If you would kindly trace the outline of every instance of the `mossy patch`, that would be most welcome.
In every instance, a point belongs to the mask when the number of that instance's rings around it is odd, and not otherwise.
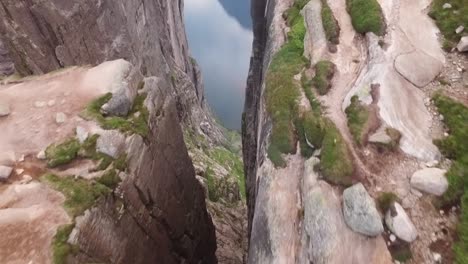
[[[380,6],[377,0],[347,0],[347,9],[351,17],[352,22],[353,26],[358,33],[364,34],[368,32],[372,32],[379,36],[383,35],[385,28],[384,19],[382,11]]]
[[[331,43],[336,45],[339,44],[339,40],[340,30],[338,23],[336,20],[330,7],[328,4],[327,0],[322,0],[322,8],[321,13],[322,21],[325,33],[328,41]]]
[[[439,206],[449,206],[461,200],[461,213],[460,222],[457,229],[458,239],[453,247],[455,256],[455,263],[465,263],[468,259],[468,143],[468,108],[462,104],[455,101],[448,97],[438,94],[433,97],[433,99],[439,111],[444,117],[444,122],[449,130],[450,135],[443,139],[434,141],[445,156],[453,160],[453,164],[446,174],[449,184],[449,189],[437,202]]]
[[[52,174],[48,174],[41,177],[41,181],[45,182],[53,188],[64,194],[66,198],[64,206],[70,216],[75,217],[83,214],[85,210],[93,206],[96,200],[100,197],[109,193],[110,189],[99,183],[94,182],[81,179],[76,179],[73,177],[60,177]]]
[[[397,195],[391,192],[382,192],[384,193],[380,193],[377,199],[377,203],[378,207],[381,211],[381,212],[385,214],[393,203],[395,202],[399,202],[400,200]]]
[[[429,13],[430,17],[434,19],[437,25],[445,38],[443,46],[445,50],[449,50],[455,46],[463,35],[461,34],[456,34],[455,30],[460,26],[465,26],[465,32],[468,28],[468,2],[465,0],[432,0],[431,10]],[[446,3],[451,4],[453,8],[443,9],[443,5]]]
[[[67,224],[69,225],[64,225],[58,228],[52,242],[53,256],[53,264],[63,264],[67,263],[67,258],[69,255],[77,252],[77,248],[69,244],[67,241],[75,225],[73,224]]]
[[[360,103],[358,96],[353,96],[351,99],[351,104],[347,107],[345,111],[347,116],[348,122],[348,126],[353,137],[355,142],[359,145],[363,145],[365,142],[366,130],[365,128],[369,118],[369,112],[368,108]]]
[[[315,69],[315,76],[312,80],[312,84],[316,89],[320,95],[324,95],[327,94],[330,89],[332,85],[331,82],[333,78],[336,68],[336,67],[332,62],[328,61],[320,61],[316,64]]]
[[[134,101],[132,108],[127,117],[118,117],[114,116],[106,117],[101,112],[101,107],[111,99],[113,94],[108,93],[92,101],[87,107],[83,113],[83,117],[96,120],[103,129],[117,129],[124,133],[135,133],[145,137],[149,134],[148,120],[149,118],[149,112],[144,104],[147,94],[138,94]]]
[[[77,139],[71,139],[59,144],[53,144],[48,147],[45,152],[48,166],[52,168],[62,165],[68,164],[69,163],[76,158],[80,149],[80,144]]]

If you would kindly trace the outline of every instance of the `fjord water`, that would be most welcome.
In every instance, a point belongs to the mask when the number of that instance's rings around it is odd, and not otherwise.
[[[229,129],[239,130],[241,126],[241,117],[243,109],[245,88],[249,65],[252,41],[250,13],[250,0],[185,0],[185,22],[191,54],[201,66],[203,78],[205,83],[205,94],[209,105],[222,124]]]

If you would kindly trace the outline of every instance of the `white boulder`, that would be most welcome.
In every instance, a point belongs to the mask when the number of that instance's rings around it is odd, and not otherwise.
[[[446,171],[438,168],[428,168],[417,171],[413,174],[410,181],[411,187],[424,192],[435,195],[439,196],[443,194],[447,191],[448,187],[448,182],[445,176]]]
[[[385,219],[386,225],[390,230],[394,234],[400,239],[407,242],[413,242],[417,237],[417,231],[414,225],[400,204],[395,202],[390,208],[387,213]]]

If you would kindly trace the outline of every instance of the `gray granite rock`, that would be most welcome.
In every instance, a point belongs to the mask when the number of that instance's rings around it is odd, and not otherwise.
[[[417,237],[417,231],[414,225],[405,211],[400,204],[395,202],[390,208],[387,213],[385,219],[386,224],[389,229],[400,239],[407,242],[413,242]]]
[[[447,191],[448,187],[448,182],[445,176],[446,171],[441,169],[435,168],[427,168],[418,171],[413,174],[411,178],[411,187],[424,192],[435,195],[439,196],[443,194]]]
[[[374,201],[367,192],[362,184],[360,183],[346,189],[343,194],[343,211],[345,222],[353,231],[369,236],[376,236],[380,234],[384,231],[382,220],[376,208]]]

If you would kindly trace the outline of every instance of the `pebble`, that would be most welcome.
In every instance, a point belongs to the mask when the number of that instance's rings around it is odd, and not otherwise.
[[[396,236],[393,234],[392,233],[389,237],[389,238],[392,243],[396,241]]]
[[[442,256],[438,253],[433,253],[433,258],[436,263],[441,263],[442,259]]]
[[[38,108],[42,108],[46,106],[46,102],[42,101],[36,101],[34,104],[35,107]]]
[[[48,101],[47,105],[50,107],[54,106],[56,102],[55,100],[51,100],[49,101]]]
[[[55,119],[57,124],[61,124],[66,122],[66,118],[67,118],[65,114],[62,112],[60,112],[56,114],[56,118]]]

